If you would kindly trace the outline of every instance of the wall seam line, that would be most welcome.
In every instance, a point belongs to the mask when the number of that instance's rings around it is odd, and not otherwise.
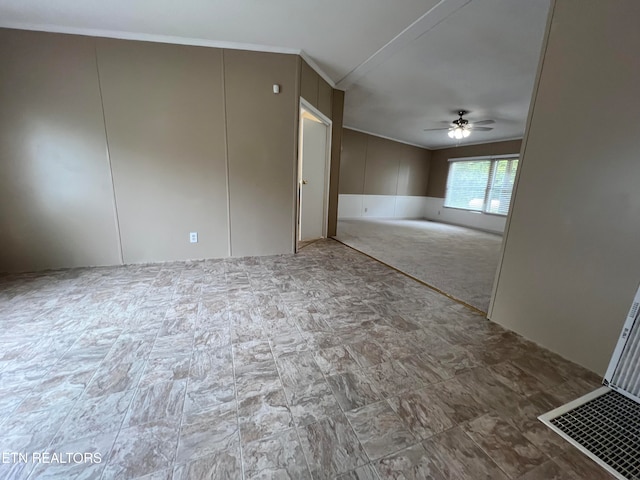
[[[318,79],[316,87],[315,97],[315,105],[318,110],[320,110],[319,107],[319,101],[320,93],[319,95],[320,89],[320,84],[321,80],[323,80],[318,73],[314,71],[316,74]]]
[[[398,193],[399,177],[400,173],[400,166],[401,160],[400,157],[397,161],[396,176],[396,183],[394,195],[396,196],[396,200],[397,199]],[[395,206],[394,208],[394,216],[395,214]]]
[[[228,235],[227,233],[228,247],[227,251],[230,258],[232,255],[232,243],[231,220],[230,179],[229,157],[228,138],[228,124],[226,90],[226,79],[225,56],[226,49],[222,49],[221,54],[221,59],[222,93],[224,125],[224,139],[225,161],[225,173],[227,202],[227,223]]]
[[[366,179],[368,151],[369,138],[365,137],[364,161],[364,165],[362,185],[362,197],[361,216],[364,216],[364,197],[366,193],[365,194]]]
[[[101,82],[98,57],[97,41],[94,39],[93,43],[94,47],[94,54],[100,100],[104,129],[107,159],[107,162],[109,169],[112,192],[112,201],[114,210],[116,231],[118,239],[118,252],[121,264],[125,265],[124,258],[122,240],[117,199],[111,157],[108,132],[105,109]]]

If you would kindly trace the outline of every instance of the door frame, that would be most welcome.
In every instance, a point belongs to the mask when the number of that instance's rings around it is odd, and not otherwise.
[[[301,212],[303,161],[303,119],[302,114],[305,109],[320,120],[326,127],[326,137],[323,198],[323,213],[322,238],[327,238],[328,222],[328,215],[329,193],[331,154],[332,126],[332,120],[315,107],[308,101],[302,97],[299,97],[298,118],[298,146],[296,168],[297,187],[295,194],[296,210],[294,252],[298,253],[298,245],[301,227]]]

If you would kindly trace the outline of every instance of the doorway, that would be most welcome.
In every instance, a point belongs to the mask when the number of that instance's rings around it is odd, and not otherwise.
[[[298,163],[298,210],[296,234],[296,251],[313,242],[327,236],[329,178],[328,174],[330,162],[331,134],[331,120],[324,115],[302,98],[300,98],[300,109]]]

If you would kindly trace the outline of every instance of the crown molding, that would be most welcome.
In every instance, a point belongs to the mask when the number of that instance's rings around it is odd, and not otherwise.
[[[424,145],[417,144],[391,137],[368,131],[351,126],[343,125],[343,128],[351,130],[369,135],[404,144],[424,149],[430,150],[430,148]]]
[[[449,145],[434,147],[424,147],[434,151],[454,148],[461,147],[481,145],[486,144],[499,143],[518,140],[522,141],[524,137],[520,136],[519,137],[515,137],[500,139],[493,139],[493,140],[468,143],[453,145]]]
[[[70,27],[47,24],[35,24],[4,22],[0,22],[0,28],[5,28],[23,30],[66,34],[140,41],[181,45],[198,46],[238,50],[246,50],[270,53],[293,54],[301,56],[313,70],[325,80],[333,89],[337,85],[331,78],[307,53],[300,49],[270,46],[258,44],[226,41],[187,37],[140,33],[112,30]]]
[[[299,54],[315,72],[327,82],[332,88],[336,88],[336,84],[331,78],[304,50],[299,50]]]
[[[69,27],[63,26],[44,24],[31,24],[4,22],[0,22],[0,28],[7,28],[34,31],[98,37],[172,44],[209,47],[238,50],[247,50],[270,53],[292,54],[300,55],[301,51],[297,49],[269,46],[257,44],[186,37],[154,34],[128,32],[124,31]]]

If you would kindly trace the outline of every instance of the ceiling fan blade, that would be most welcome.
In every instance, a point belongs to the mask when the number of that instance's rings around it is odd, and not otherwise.
[[[485,125],[494,124],[495,122],[495,120],[480,120],[482,121],[477,121],[471,123],[474,125]]]
[[[472,130],[477,131],[490,131],[494,129],[490,127],[489,127],[471,127]]]
[[[443,127],[445,128],[437,128],[425,129],[422,131],[435,131],[448,130],[451,128],[447,127]]]

